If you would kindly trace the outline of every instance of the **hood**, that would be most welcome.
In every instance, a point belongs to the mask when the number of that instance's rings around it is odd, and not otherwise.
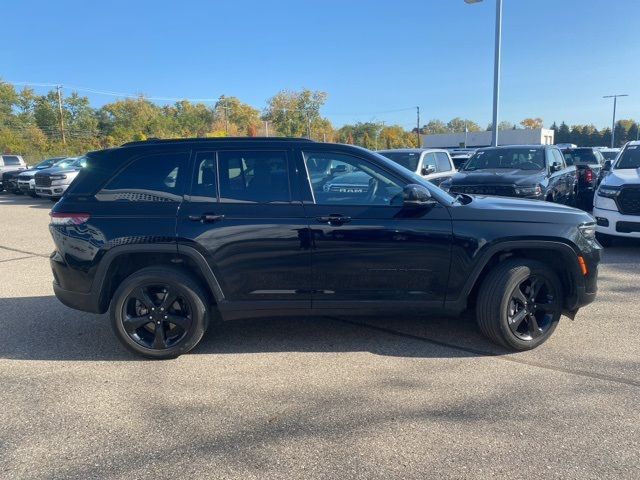
[[[41,170],[33,168],[22,171],[18,175],[18,177],[22,179],[29,178],[33,178],[36,172],[41,171]]]
[[[458,220],[485,221],[538,223],[548,223],[577,224],[590,222],[594,221],[593,217],[584,211],[564,205],[538,200],[519,199],[509,197],[477,196],[473,195],[473,200],[462,208],[451,208],[453,218]]]
[[[21,173],[25,171],[24,167],[21,169],[13,170],[2,173],[2,178],[3,180],[7,180],[16,177]]]
[[[489,185],[529,185],[539,183],[545,178],[545,172],[542,170],[501,169],[486,169],[488,170],[466,171],[460,171],[453,175],[451,182],[452,185],[480,185],[484,184]]]
[[[40,170],[35,173],[35,176],[41,176],[55,174],[64,174],[78,172],[80,171],[80,167],[53,167],[41,170]]]
[[[620,186],[626,184],[640,184],[640,169],[615,169],[607,174],[601,183],[610,186]]]

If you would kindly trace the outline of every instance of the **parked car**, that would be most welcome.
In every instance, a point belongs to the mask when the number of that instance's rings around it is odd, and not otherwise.
[[[605,160],[602,154],[597,148],[589,147],[583,147],[579,148],[573,148],[561,149],[567,165],[574,165],[576,168],[577,183],[576,200],[576,206],[586,210],[591,210],[593,203],[594,192],[600,182],[603,171],[602,170]]]
[[[239,318],[313,314],[322,315],[445,314],[456,316],[466,309],[474,309],[480,329],[491,339],[512,350],[532,349],[550,337],[563,312],[572,318],[580,307],[594,301],[601,247],[595,239],[595,223],[589,214],[569,207],[529,200],[461,195],[454,197],[383,156],[355,146],[313,142],[309,140],[273,138],[237,139],[146,140],[87,154],[87,165],[52,210],[50,229],[56,247],[50,258],[55,296],[71,308],[98,313],[109,312],[115,334],[129,350],[151,358],[170,358],[189,351],[200,341],[208,325]],[[369,177],[367,196],[325,188],[318,171],[331,178],[330,163]]]
[[[72,157],[55,165],[51,168],[46,169],[35,173],[34,178],[36,195],[48,198],[53,201],[57,201],[64,193],[86,163],[85,157]]]
[[[600,153],[601,153],[605,160],[609,160],[614,161],[619,153],[621,149],[619,148],[599,148]]]
[[[596,219],[598,238],[601,244],[609,247],[615,237],[624,237],[640,239],[640,141],[633,141],[626,144],[615,161],[606,160],[604,167],[605,174],[594,196],[594,203],[593,214]]]
[[[519,197],[543,200],[570,205],[574,205],[577,179],[575,166],[567,166],[562,153],[555,146],[543,145],[531,145],[529,146],[504,146],[483,148],[478,150],[452,179],[441,184],[441,188],[455,194],[459,193]]]
[[[378,153],[388,158],[398,164],[423,177],[435,185],[439,185],[443,181],[449,178],[456,170],[448,151],[441,149],[408,149],[401,149],[379,150]]]
[[[53,157],[42,161],[35,166],[26,170],[17,173],[17,188],[20,193],[26,193],[34,197],[36,196],[35,189],[35,173],[42,170],[53,167],[67,157]]]
[[[478,149],[472,148],[456,148],[454,149],[450,149],[449,152],[453,162],[456,170],[460,170],[477,150]]]
[[[22,157],[18,155],[0,155],[0,191],[5,190],[11,192],[17,192],[17,181],[14,179],[18,172],[25,170],[28,168]]]

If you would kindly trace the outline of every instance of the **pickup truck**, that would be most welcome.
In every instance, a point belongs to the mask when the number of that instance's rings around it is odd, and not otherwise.
[[[567,165],[562,153],[557,147],[549,145],[519,145],[491,147],[479,149],[460,170],[449,180],[442,182],[440,188],[453,194],[473,194],[515,197],[543,200],[574,206],[577,188],[576,167]]]
[[[379,150],[378,153],[436,185],[438,185],[445,180],[450,179],[456,168],[448,151],[441,149],[401,149]]]
[[[604,172],[602,168],[605,162],[605,158],[597,148],[589,147],[581,148],[566,148],[561,150],[567,164],[576,166],[577,185],[576,198],[576,206],[585,210],[591,210],[593,203],[594,193],[601,179]]]

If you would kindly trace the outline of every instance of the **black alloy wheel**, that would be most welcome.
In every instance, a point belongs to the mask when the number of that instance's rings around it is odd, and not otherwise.
[[[211,309],[209,296],[200,284],[188,271],[170,266],[146,267],[130,275],[118,287],[111,301],[110,311],[113,330],[118,338],[130,351],[149,358],[161,359],[174,358],[189,351],[197,345],[207,329]]]
[[[151,284],[149,285],[142,285],[132,291],[128,296],[123,305],[122,320],[124,328],[131,339],[146,348],[162,350],[172,347],[185,337],[192,324],[191,312],[193,308],[187,299],[176,290],[165,284]]]
[[[522,282],[513,290],[508,306],[508,325],[512,333],[518,338],[525,341],[530,341],[544,334],[551,326],[555,313],[560,309],[559,300],[553,286],[544,277],[537,275],[532,275]]]

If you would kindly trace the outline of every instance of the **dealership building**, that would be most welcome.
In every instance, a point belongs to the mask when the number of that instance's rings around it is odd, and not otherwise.
[[[492,135],[492,131],[482,131],[478,132],[468,132],[426,135],[421,135],[421,143],[423,148],[449,148],[472,147],[485,147],[491,145]],[[550,145],[554,144],[554,131],[549,129],[540,128],[538,129],[520,129],[500,130],[498,137],[498,145]]]

